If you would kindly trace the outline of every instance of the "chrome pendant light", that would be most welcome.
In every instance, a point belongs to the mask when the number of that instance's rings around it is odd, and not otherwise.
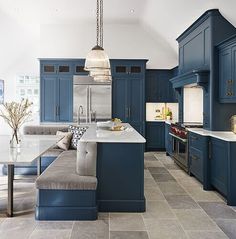
[[[111,76],[110,63],[108,56],[104,50],[103,47],[103,0],[97,0],[97,4],[96,19],[97,23],[96,36],[96,46],[92,48],[92,49],[88,54],[86,58],[85,65],[85,70],[90,72],[90,74],[89,75],[93,77],[95,81],[109,81],[111,80]]]

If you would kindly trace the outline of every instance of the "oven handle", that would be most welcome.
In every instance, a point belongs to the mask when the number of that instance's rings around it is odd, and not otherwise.
[[[181,141],[185,143],[187,142],[187,139],[183,139],[171,133],[168,134],[170,135],[175,138],[176,138]]]

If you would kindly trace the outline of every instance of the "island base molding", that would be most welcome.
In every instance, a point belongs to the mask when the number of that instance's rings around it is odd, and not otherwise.
[[[98,201],[98,211],[101,212],[145,212],[146,210],[146,201],[145,199],[143,200],[102,200]]]

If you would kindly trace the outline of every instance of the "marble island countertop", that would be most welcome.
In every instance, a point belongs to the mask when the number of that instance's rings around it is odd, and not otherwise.
[[[126,123],[122,125],[124,125],[126,129],[123,131],[112,131],[104,129],[99,128],[98,129],[96,125],[90,125],[80,140],[83,142],[88,142],[107,143],[144,143],[146,142],[145,138],[141,135],[129,124]]]
[[[234,132],[228,131],[211,131],[200,128],[188,128],[188,131],[191,132],[204,136],[208,136],[220,139],[221,140],[227,141],[230,142],[236,142],[236,134],[232,133]]]

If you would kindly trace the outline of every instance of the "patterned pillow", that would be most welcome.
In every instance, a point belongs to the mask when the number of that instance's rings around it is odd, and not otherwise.
[[[84,133],[87,129],[87,127],[76,126],[70,125],[68,131],[72,133],[73,134],[71,142],[71,146],[69,146],[73,149],[77,149],[77,146],[78,142],[83,135]]]

